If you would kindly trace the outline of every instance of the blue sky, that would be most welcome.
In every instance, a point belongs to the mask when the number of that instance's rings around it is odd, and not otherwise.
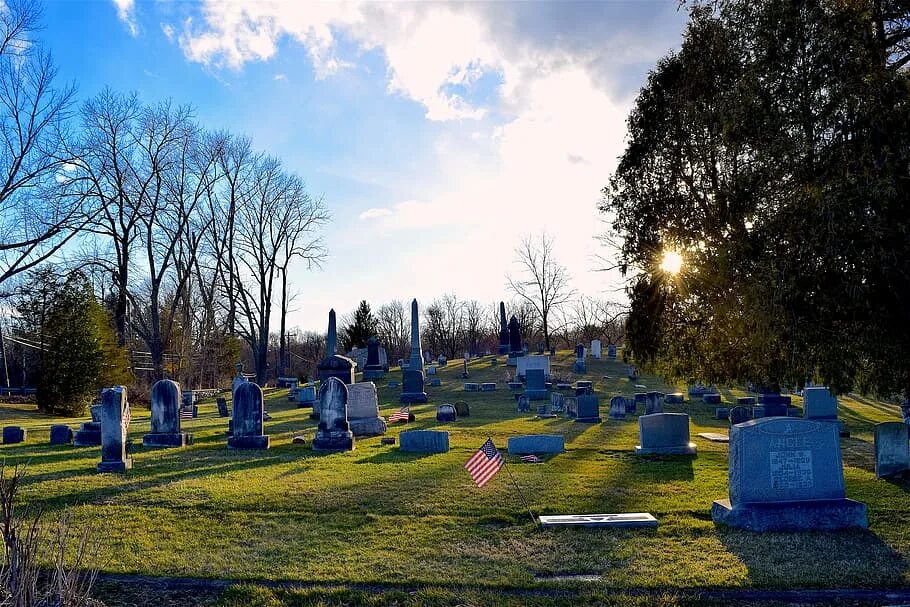
[[[330,255],[322,270],[293,269],[292,278],[299,295],[291,323],[307,329],[323,329],[329,306],[345,314],[363,298],[375,305],[394,299],[426,301],[445,292],[485,302],[508,298],[504,275],[513,270],[513,250],[524,236],[545,231],[555,237],[557,258],[568,267],[578,292],[616,300],[619,277],[596,271],[595,255],[603,252],[594,237],[603,227],[595,206],[623,145],[625,115],[654,61],[679,45],[685,18],[674,0],[620,2],[408,3],[191,2],[108,0],[47,2],[42,40],[53,52],[63,79],[76,81],[83,99],[105,88],[136,92],[148,103],[167,98],[193,105],[203,126],[250,135],[256,148],[275,155],[306,180],[311,194],[323,196],[335,219],[325,232]]]

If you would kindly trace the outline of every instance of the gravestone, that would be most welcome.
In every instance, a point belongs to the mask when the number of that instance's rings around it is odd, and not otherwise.
[[[578,402],[577,397],[565,397],[565,412],[567,418],[577,419],[578,415]]]
[[[486,382],[481,384],[481,391],[485,392],[489,392],[497,390],[496,389],[496,383],[494,382]]]
[[[143,437],[143,447],[181,447],[186,446],[188,437],[186,433],[181,432],[180,423],[180,407],[177,400],[180,389],[179,385],[174,381],[165,379],[157,382],[152,386],[150,397],[150,417],[151,425],[150,432]]]
[[[742,406],[736,406],[729,410],[729,420],[731,425],[741,424],[750,420],[750,413],[749,408]]]
[[[575,527],[598,528],[604,527],[609,528],[657,528],[658,522],[654,516],[648,513],[620,513],[616,514],[583,514],[561,515],[543,515],[538,518],[542,528]]]
[[[466,380],[469,376],[468,369],[468,356],[466,352],[463,361],[463,367],[462,378]]]
[[[101,405],[91,406],[92,421],[80,423],[80,430],[75,433],[73,441],[74,446],[80,447],[89,446],[101,446],[101,428],[100,417]]]
[[[239,385],[247,382],[247,378],[243,373],[243,362],[239,362],[235,365],[236,371],[235,376],[232,381],[232,386],[231,391],[232,395],[232,399],[235,392]]]
[[[703,438],[712,442],[727,443],[729,442],[729,436],[721,433],[704,432],[697,435],[702,438]]]
[[[634,398],[626,398],[626,414],[637,414],[637,408],[638,404],[637,400],[633,397]]]
[[[218,397],[216,401],[219,417],[229,417],[230,413],[227,405],[225,397]]]
[[[736,400],[738,406],[746,407],[750,407],[755,405],[758,400],[754,397],[737,397]]]
[[[443,368],[447,367],[447,363],[448,361],[447,357],[441,355],[437,357],[437,365],[442,368]]]
[[[546,378],[550,377],[550,360],[549,356],[532,355],[519,358],[516,365],[516,378],[525,378],[528,370],[533,369],[542,369]]]
[[[586,369],[585,354],[586,356],[585,348],[582,344],[578,344],[575,349],[576,359],[573,365],[573,372],[579,374],[583,374],[587,372]]]
[[[526,395],[522,394],[523,395],[517,395],[517,412],[530,412],[530,399]]]
[[[430,380],[430,384],[428,384],[432,387],[440,387],[441,385],[441,379],[437,377],[435,377]]]
[[[512,381],[506,383],[510,391],[514,391],[513,392],[521,390],[524,386],[524,384],[520,382]]]
[[[377,390],[373,382],[361,382],[347,386],[348,395],[347,412],[347,417],[350,429],[355,437],[366,436],[376,436],[385,434],[387,427],[386,421],[380,416]]]
[[[892,476],[910,469],[910,430],[910,426],[902,422],[886,422],[876,424],[874,435],[875,465],[875,473],[877,478]]]
[[[318,377],[324,383],[328,378],[333,377],[337,378],[345,384],[351,384],[355,382],[355,376],[356,362],[345,356],[337,354],[336,349],[337,340],[336,319],[336,315],[334,309],[330,309],[326,345],[326,349],[327,355],[317,364]]]
[[[563,394],[556,392],[552,392],[550,398],[551,411],[559,413],[560,412],[564,412],[565,408],[565,397]]]
[[[762,405],[757,405],[752,408],[752,418],[755,419],[766,417],[765,412],[765,407]]]
[[[601,340],[591,340],[591,349],[592,357],[597,360],[601,360]]]
[[[720,404],[721,400],[721,395],[717,393],[702,393],[702,399],[705,404]]]
[[[608,358],[611,359],[615,360],[617,356],[617,349],[616,345],[612,344],[611,344],[609,345],[608,346]]]
[[[349,451],[355,448],[354,436],[351,431],[347,416],[348,394],[348,387],[339,378],[331,377],[321,384],[319,392],[319,403],[320,419],[315,439],[312,444],[312,449],[320,451]]]
[[[462,417],[470,416],[470,409],[468,403],[461,401],[457,401],[454,406],[457,416]]]
[[[432,454],[439,453],[445,453],[449,451],[449,435],[447,431],[418,430],[401,432],[399,436],[399,451],[404,452]]]
[[[4,426],[2,436],[3,444],[14,444],[21,443],[26,441],[27,433],[23,427],[19,426]]]
[[[479,391],[480,387],[480,384],[471,382],[466,382],[468,383],[464,383],[463,387],[464,391],[469,391],[474,392]]]
[[[837,400],[830,392],[827,387],[812,387],[804,389],[803,396],[803,414],[806,419],[823,420],[833,420],[837,419]]]
[[[772,417],[731,426],[729,454],[729,499],[714,501],[711,511],[714,522],[754,531],[816,531],[868,527],[866,505],[846,498],[840,446],[837,426],[828,422],[794,418]]]
[[[442,423],[457,421],[457,413],[455,407],[450,404],[442,404],[437,408],[436,417],[436,421]]]
[[[509,328],[507,323],[504,302],[501,301],[499,306],[500,326],[499,334],[498,353],[501,354],[509,354],[510,350],[510,341]]]
[[[599,415],[599,396],[592,394],[589,394],[575,397],[577,402],[577,411],[576,422],[585,423],[599,423],[602,421]]]
[[[620,420],[625,418],[627,405],[626,404],[626,399],[622,396],[614,396],[610,402],[609,419]]]
[[[790,396],[784,396],[777,393],[765,393],[758,396],[758,401],[764,408],[764,416],[769,417],[781,416],[786,417],[788,414],[788,408],[791,402]]]
[[[268,449],[270,445],[270,437],[264,433],[264,409],[263,394],[259,385],[253,382],[247,382],[237,388],[234,396],[231,426],[232,433],[227,442],[228,449]]]
[[[667,404],[672,404],[676,405],[680,404],[684,404],[684,395],[679,392],[674,393],[666,394],[663,401]]]
[[[317,394],[315,385],[307,384],[299,387],[297,391],[297,396],[298,408],[308,408],[315,407],[317,400]]]
[[[528,369],[526,377],[526,384],[525,395],[531,400],[544,400],[548,398],[548,395],[545,384],[546,383],[543,369]]]
[[[127,388],[123,386],[117,386],[110,388],[104,389],[102,393],[101,426],[101,461],[97,467],[97,472],[124,472],[132,467],[132,459],[127,456],[127,443],[128,429],[131,417],[129,405],[127,399]]]
[[[415,298],[411,304],[411,342],[408,369],[403,372],[403,386],[399,401],[404,404],[419,403],[425,403],[429,400],[424,389],[424,373],[423,360],[421,356],[421,347],[418,304]]]
[[[663,412],[663,393],[652,391],[646,393],[646,399],[645,414],[648,415],[655,414]]]
[[[510,320],[508,325],[509,335],[509,355],[507,361],[507,366],[517,366],[517,360],[525,355],[521,341],[521,331],[517,318],[513,315]]]
[[[53,445],[69,444],[73,442],[74,438],[73,430],[67,425],[63,424],[56,424],[51,426],[50,431],[50,444]]]
[[[383,366],[380,357],[380,346],[377,338],[374,336],[369,338],[367,346],[367,358],[363,373],[363,380],[379,379],[384,378],[387,371],[387,365]]]
[[[720,420],[726,420],[730,419],[730,409],[726,407],[719,407],[715,409],[715,419]]]
[[[694,455],[696,451],[696,445],[690,441],[689,424],[689,415],[684,413],[657,413],[639,417],[640,440],[641,444],[635,447],[636,454],[645,455],[649,454],[684,455]]]
[[[513,455],[546,454],[562,453],[565,449],[563,435],[536,434],[513,437],[508,438],[508,453]]]

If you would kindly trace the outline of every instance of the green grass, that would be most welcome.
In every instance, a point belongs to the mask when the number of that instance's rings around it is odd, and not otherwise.
[[[2,406],[0,423],[25,425],[30,436],[27,444],[0,446],[7,463],[28,461],[30,474],[21,497],[54,517],[68,508],[78,525],[92,524],[103,543],[99,566],[104,572],[256,580],[296,580],[332,584],[399,583],[440,588],[468,585],[480,592],[509,588],[561,587],[663,589],[728,587],[907,587],[910,550],[910,483],[877,481],[872,470],[872,427],[878,421],[900,419],[897,407],[864,398],[841,398],[842,415],[854,435],[842,441],[848,497],[868,503],[870,530],[839,533],[756,534],[715,527],[708,515],[712,500],[727,497],[727,446],[698,439],[695,434],[726,427],[711,417],[714,408],[697,401],[666,409],[690,412],[698,457],[635,457],[633,447],[638,442],[636,418],[588,426],[563,419],[540,420],[516,412],[514,400],[504,385],[505,365],[470,364],[471,381],[498,381],[496,393],[463,393],[460,360],[439,371],[444,386],[428,389],[432,403],[413,407],[418,422],[390,428],[392,437],[403,429],[438,428],[450,431],[451,452],[437,455],[400,454],[396,447],[381,447],[379,438],[358,439],[355,452],[322,455],[290,441],[295,434],[315,435],[308,411],[286,401],[285,390],[269,392],[267,406],[273,419],[265,424],[273,445],[269,451],[234,452],[226,449],[226,420],[219,418],[213,402],[200,405],[200,417],[184,425],[196,438],[194,446],[180,450],[135,449],[133,470],[123,476],[95,473],[99,449],[47,445],[50,424],[63,421],[39,415],[29,406]],[[482,489],[475,488],[462,465],[489,435],[504,450],[508,436],[541,432],[565,434],[567,451],[540,465],[524,465],[509,457],[510,468],[536,513],[651,512],[661,523],[656,530],[536,529],[504,473]],[[619,361],[588,361],[589,378],[596,380],[605,420],[610,395],[634,392]],[[435,424],[435,405],[458,400],[469,402],[472,415],[451,424]],[[138,446],[148,427],[148,411],[134,411],[130,436]],[[387,389],[381,380],[379,390],[383,415],[398,409],[398,389]],[[580,574],[601,576],[601,582],[549,582],[541,577]],[[559,352],[553,372],[569,376],[572,352]],[[671,389],[653,377],[637,380],[652,389]],[[295,605],[291,595],[273,600]]]

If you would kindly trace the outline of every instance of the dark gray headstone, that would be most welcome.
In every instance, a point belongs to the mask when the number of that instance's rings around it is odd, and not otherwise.
[[[470,416],[470,409],[468,403],[461,401],[457,401],[454,405],[456,412],[457,416],[461,417],[465,417]]]
[[[721,400],[721,395],[716,393],[706,393],[702,395],[702,399],[705,404],[720,404]]]
[[[74,436],[73,430],[68,425],[62,424],[56,424],[51,426],[50,431],[50,444],[53,445],[69,444],[73,442]]]
[[[837,424],[828,422],[793,418],[771,417],[731,426],[729,456],[729,500],[716,500],[712,507],[712,517],[715,522],[756,531],[830,530],[854,527],[868,527],[865,505],[846,498]]]
[[[732,425],[743,423],[749,421],[750,417],[750,409],[744,406],[736,406],[729,410],[729,420]]]
[[[449,451],[449,434],[445,431],[417,430],[413,431],[401,432],[399,436],[399,450],[402,452],[425,453],[445,453]]]
[[[637,454],[696,454],[696,445],[690,441],[689,424],[689,415],[684,413],[659,413],[640,416],[639,420],[640,440],[641,444],[634,449]]]
[[[13,444],[25,442],[27,434],[25,428],[18,426],[5,426],[3,429],[3,444]]]
[[[647,415],[659,413],[663,413],[663,394],[659,392],[653,391],[646,394],[646,403],[645,412]]]
[[[334,451],[354,450],[354,437],[349,425],[347,417],[348,389],[342,381],[333,377],[322,383],[319,390],[320,400],[319,408],[320,418],[315,440],[314,438],[312,445],[313,450]]]
[[[599,396],[592,394],[588,394],[575,397],[577,401],[577,414],[576,421],[584,423],[600,423],[601,419],[599,413]]]
[[[380,379],[384,377],[387,370],[382,363],[380,355],[380,344],[375,336],[369,339],[367,346],[367,356],[366,363],[364,367],[363,376],[364,381],[374,379]]]
[[[527,396],[522,394],[523,395],[517,395],[517,408],[518,412],[530,412],[530,400]]]
[[[147,447],[184,447],[187,443],[187,435],[181,432],[180,421],[180,404],[177,399],[181,389],[178,384],[171,380],[160,380],[152,386],[150,398],[151,424],[150,432],[143,437],[143,445]]]
[[[509,454],[517,455],[562,453],[565,449],[564,444],[564,437],[561,435],[538,434],[513,437],[508,438],[508,450]]]
[[[219,417],[229,417],[230,414],[225,397],[218,397],[216,401],[219,415]]]
[[[614,396],[610,402],[609,418],[617,420],[624,419],[626,414],[627,405],[625,397],[621,396]]]
[[[910,468],[910,428],[904,422],[886,422],[876,424],[874,435],[875,461],[875,472],[877,478],[887,477],[906,471]]]
[[[803,404],[804,416],[806,419],[831,420],[837,419],[837,400],[826,387],[810,387],[804,389],[803,396]]]
[[[232,425],[232,434],[228,439],[228,447],[232,449],[268,449],[270,445],[270,437],[264,433],[264,409],[263,394],[261,388],[253,382],[246,382],[238,387],[234,395]]]
[[[385,420],[379,415],[378,395],[375,385],[371,382],[362,382],[347,386],[348,394],[347,413],[350,429],[355,437],[366,436],[376,436],[385,434],[387,427]]]
[[[455,407],[450,404],[442,404],[437,408],[436,417],[436,421],[443,423],[457,421],[457,413]]]
[[[527,369],[525,376],[526,382],[525,395],[531,400],[545,400],[549,397],[546,388],[546,379],[545,370],[538,368]]]
[[[127,456],[127,443],[128,429],[131,417],[129,405],[127,399],[127,388],[123,386],[116,386],[103,390],[102,395],[101,428],[101,461],[97,467],[98,472],[124,472],[132,467],[132,459]]]

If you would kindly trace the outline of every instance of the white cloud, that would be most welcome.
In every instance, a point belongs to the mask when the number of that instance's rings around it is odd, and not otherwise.
[[[274,75],[273,80],[278,81],[286,81],[287,79],[287,75],[283,73],[279,73]]]
[[[173,41],[175,36],[175,31],[172,25],[165,23],[161,23],[160,27],[165,36],[169,41]]]
[[[119,19],[124,22],[133,38],[138,35],[138,25],[136,20],[134,0],[112,0],[116,8]]]
[[[393,215],[393,210],[386,208],[371,208],[359,214],[359,219],[364,220],[369,219],[373,219]]]

